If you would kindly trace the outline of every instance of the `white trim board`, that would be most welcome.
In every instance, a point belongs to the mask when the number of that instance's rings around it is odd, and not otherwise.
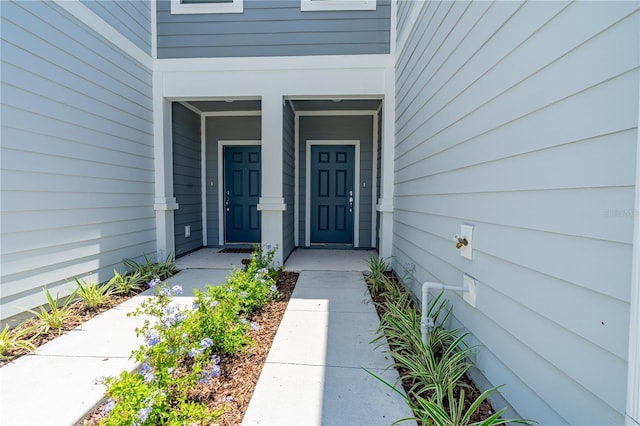
[[[219,218],[218,222],[219,230],[219,245],[222,246],[225,244],[225,223],[224,200],[224,185],[223,187],[224,171],[223,169],[224,165],[223,158],[224,146],[249,146],[254,145],[261,146],[261,140],[218,140],[218,147],[218,208]],[[261,163],[262,161],[262,154],[261,156]]]
[[[171,0],[171,14],[210,14],[233,13],[243,13],[243,0],[233,0],[229,2],[219,3],[184,3],[180,0]]]
[[[153,67],[154,61],[151,55],[145,52],[78,0],[54,0],[56,4],[77,19],[89,27],[105,39],[147,68],[151,70]],[[152,30],[152,36],[154,35]]]
[[[310,207],[310,194],[311,186],[310,179],[311,147],[314,145],[351,145],[355,146],[354,172],[354,197],[356,201],[354,206],[353,243],[354,248],[359,248],[359,231],[360,221],[359,219],[360,193],[359,189],[360,185],[360,140],[306,140],[306,147],[305,194],[305,245],[310,247],[310,220],[311,216]]]

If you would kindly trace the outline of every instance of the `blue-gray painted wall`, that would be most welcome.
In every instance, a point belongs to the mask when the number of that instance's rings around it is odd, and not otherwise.
[[[201,137],[200,133],[201,125],[200,115],[178,103],[174,102],[172,108],[173,176],[174,196],[179,207],[174,213],[175,256],[179,256],[199,248],[203,246],[202,209],[201,156]],[[186,237],[185,226],[190,226],[190,236]]]
[[[282,253],[285,260],[295,248],[295,237],[294,232],[295,218],[295,114],[289,101],[283,106],[283,195],[286,206],[286,210],[283,213],[283,242]]]
[[[366,54],[384,54],[390,52],[390,0],[378,0],[376,11],[300,11],[300,0],[244,0],[244,13],[202,14],[171,14],[170,0],[157,1],[158,58],[237,57]]]
[[[633,224],[635,169],[638,117],[639,21],[638,2],[431,2],[412,4],[423,9],[414,29],[398,28],[398,32],[411,31],[406,47],[397,52],[394,227],[393,264],[398,272],[414,271],[415,281],[408,284],[419,295],[419,282],[434,281],[461,286],[464,272],[478,279],[477,308],[472,308],[455,293],[447,294],[453,305],[453,326],[461,324],[474,335],[469,343],[478,345],[477,366],[493,385],[507,384],[500,391],[519,414],[543,424],[624,424]],[[462,259],[452,240],[463,222],[474,224],[473,260]]]
[[[299,224],[299,246],[305,246],[305,215],[306,209],[305,205],[306,189],[306,146],[307,140],[360,140],[360,182],[355,182],[360,186],[359,209],[359,218],[360,222],[359,233],[359,247],[373,247],[376,243],[371,241],[372,212],[372,192],[371,187],[372,183],[373,157],[373,120],[371,115],[349,116],[303,116],[299,116],[299,165],[300,169],[299,178],[300,209]]]
[[[152,128],[152,71],[136,61],[53,2],[37,1],[2,1],[1,25],[2,121],[0,156],[1,220],[0,224],[2,319],[46,302],[41,287],[47,286],[54,295],[58,292],[62,296],[75,286],[74,277],[103,281],[110,279],[114,268],[121,268],[121,260],[155,253],[154,174]]]
[[[224,219],[219,217],[218,168],[218,141],[232,141],[261,140],[261,116],[218,116],[206,118],[206,160],[207,192],[206,196],[207,202],[207,246],[219,246],[219,221]]]
[[[112,1],[80,0],[82,3],[147,54],[151,56],[151,9],[150,4],[152,0],[122,0]]]

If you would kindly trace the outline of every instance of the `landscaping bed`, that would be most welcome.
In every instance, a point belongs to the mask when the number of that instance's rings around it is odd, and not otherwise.
[[[402,395],[393,385],[370,373],[402,396],[414,413],[414,419],[420,425],[458,426],[469,425],[493,426],[509,422],[513,423],[530,424],[527,420],[502,418],[505,409],[496,411],[487,400],[488,396],[497,391],[498,386],[481,393],[465,372],[472,366],[469,356],[478,349],[465,345],[464,338],[468,335],[461,329],[448,331],[444,326],[451,312],[442,292],[428,307],[428,315],[434,322],[426,343],[421,340],[421,315],[413,297],[407,292],[399,279],[390,269],[390,265],[383,260],[372,257],[369,261],[370,270],[365,279],[380,320],[379,336],[374,342],[387,342],[406,395]]]
[[[224,407],[224,411],[214,424],[222,426],[240,425],[246,411],[272,343],[298,278],[298,272],[282,271],[279,275],[276,285],[280,296],[262,310],[251,317],[251,321],[260,324],[259,330],[250,332],[250,336],[255,343],[244,351],[232,356],[221,356],[220,364],[221,372],[220,377],[205,384],[198,384],[191,390],[190,395],[193,399],[207,403],[211,411],[219,410]],[[102,418],[100,406],[85,418],[84,426],[97,425]]]

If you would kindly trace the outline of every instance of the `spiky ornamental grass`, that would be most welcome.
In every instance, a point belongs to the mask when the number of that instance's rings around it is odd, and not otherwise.
[[[466,384],[461,380],[472,364],[469,360],[475,348],[465,345],[464,340],[468,334],[461,329],[447,330],[444,325],[451,314],[451,310],[441,292],[428,308],[428,316],[434,320],[434,327],[429,333],[427,343],[423,342],[420,327],[421,315],[415,307],[412,297],[402,288],[400,283],[374,271],[369,275],[379,280],[378,284],[371,283],[372,289],[384,294],[383,311],[377,336],[372,343],[384,347],[388,341],[395,365],[399,370],[404,372],[401,378],[410,384],[407,395],[371,371],[365,370],[402,397],[413,411],[415,417],[397,420],[394,424],[409,420],[416,420],[424,424],[443,426],[492,426],[508,422],[524,424],[531,424],[530,420],[500,418],[507,411],[503,408],[481,422],[471,422],[472,416],[478,408],[489,396],[498,391],[499,387],[490,388],[477,397],[466,410],[464,409]],[[378,268],[380,263],[371,261],[370,265]]]

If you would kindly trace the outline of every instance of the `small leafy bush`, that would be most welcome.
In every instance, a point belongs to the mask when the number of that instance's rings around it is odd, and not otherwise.
[[[93,282],[88,283],[83,280],[81,281],[76,278],[75,281],[77,286],[76,293],[84,307],[88,309],[95,309],[103,306],[114,292],[114,288],[108,283],[103,285]]]
[[[156,261],[153,256],[144,255],[144,262],[142,263],[138,262],[133,259],[123,259],[123,262],[128,269],[137,273],[140,275],[138,282],[145,283],[157,278],[163,280],[175,274],[176,270],[175,256],[170,253],[164,261]]]
[[[182,294],[182,288],[176,285],[171,288],[158,278],[154,278],[148,283],[154,290],[155,296],[146,300],[131,315],[143,315],[148,317],[136,333],[144,338],[144,343],[131,354],[141,365],[138,371],[121,373],[118,377],[103,378],[109,399],[102,409],[103,425],[159,425],[208,424],[214,422],[222,414],[223,410],[211,411],[205,403],[189,399],[189,390],[198,385],[215,379],[221,375],[221,355],[231,355],[243,350],[253,343],[247,331],[259,329],[259,324],[248,322],[247,317],[278,295],[272,276],[273,268],[262,266],[274,258],[270,249],[265,254],[260,246],[260,253],[254,253],[246,271],[234,269],[222,286],[207,286],[206,291],[196,291],[194,301],[191,306],[184,305],[174,298]]]
[[[32,342],[32,338],[26,337],[33,334],[34,328],[20,325],[10,330],[8,323],[2,332],[0,332],[0,359],[7,359],[6,355],[8,352],[21,349],[30,352],[34,351],[36,347]]]
[[[109,286],[113,287],[114,293],[126,295],[138,292],[142,290],[142,286],[146,281],[142,280],[142,276],[140,272],[136,270],[129,274],[121,274],[116,270],[114,270],[114,276],[108,283]]]
[[[66,320],[70,319],[73,315],[69,305],[76,295],[76,291],[67,297],[64,303],[61,304],[57,293],[55,300],[48,289],[44,288],[45,295],[48,302],[46,306],[41,306],[39,312],[34,310],[28,310],[37,317],[37,330],[41,333],[46,333],[52,329],[57,330],[61,335],[63,326]]]
[[[369,261],[371,272],[369,276],[372,292],[384,295],[383,308],[384,313],[381,317],[377,336],[372,343],[377,343],[379,348],[388,342],[395,366],[402,372],[401,379],[410,385],[407,395],[375,374],[367,370],[370,374],[402,396],[413,411],[414,417],[410,419],[399,419],[395,424],[408,420],[416,420],[426,425],[451,426],[477,425],[488,426],[498,425],[507,422],[530,424],[528,420],[513,419],[505,420],[501,418],[506,409],[502,409],[481,422],[472,423],[471,418],[480,405],[492,394],[497,391],[498,387],[490,388],[476,398],[465,411],[464,406],[466,384],[461,380],[471,365],[470,358],[475,348],[465,345],[464,340],[468,335],[460,329],[447,330],[444,326],[452,312],[441,292],[428,308],[428,316],[434,320],[434,326],[429,332],[427,342],[423,342],[421,330],[421,314],[416,308],[412,298],[402,287],[400,283],[387,277],[381,272],[383,265],[374,258]],[[378,281],[375,285],[372,280]]]

